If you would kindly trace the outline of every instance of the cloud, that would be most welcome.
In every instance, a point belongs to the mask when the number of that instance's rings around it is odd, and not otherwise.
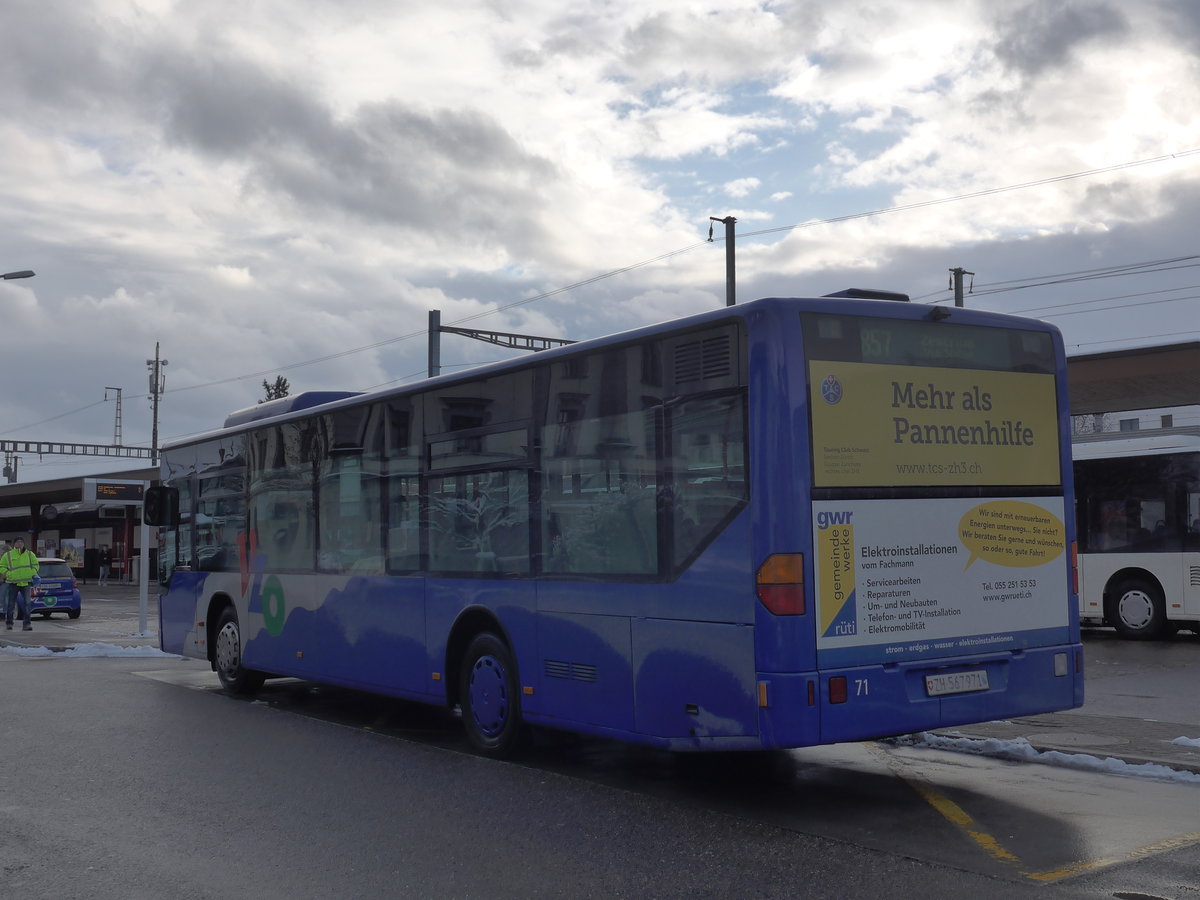
[[[742,198],[747,196],[759,187],[761,183],[759,179],[755,177],[747,177],[724,183],[723,188],[724,192],[729,196],[735,198]]]
[[[1139,249],[1152,256],[1177,254],[1196,228],[1189,206],[1200,174],[1193,158],[831,225],[806,223],[1047,179],[1200,146],[1200,85],[1194,77],[1200,17],[1189,3],[1122,4],[1012,0],[901,0],[885,5],[625,0],[579,8],[543,0],[434,6],[369,0],[180,4],[156,0],[10,0],[5,19],[15,39],[0,58],[0,101],[22,114],[0,120],[0,215],[8,269],[33,268],[38,278],[1,288],[7,312],[31,345],[13,349],[12,366],[36,375],[37,391],[0,395],[0,421],[22,437],[98,441],[111,432],[113,409],[92,392],[95,384],[126,386],[128,441],[149,440],[148,405],[135,398],[156,342],[171,361],[162,434],[202,431],[260,398],[261,378],[285,373],[296,390],[396,383],[422,370],[427,310],[440,308],[447,323],[545,293],[545,299],[473,321],[492,329],[586,337],[723,303],[724,255],[704,242],[710,215],[737,215],[740,296],[823,292],[857,284],[934,293],[954,264],[991,274],[1081,268]],[[1114,315],[1065,321],[1079,342],[1139,331]],[[447,345],[464,362],[496,358],[496,349],[463,341]],[[49,366],[34,346],[69,347],[70,364]],[[712,209],[717,196],[748,205],[745,210]],[[1189,330],[1172,308],[1166,324]],[[769,220],[770,234],[743,237]]]
[[[1092,2],[1071,2],[1049,5],[1033,1],[997,18],[1004,33],[996,44],[996,56],[1000,61],[1027,76],[1036,75],[1048,68],[1064,65],[1076,50],[1101,38],[1110,43],[1127,35],[1130,27],[1125,15],[1112,4]]]

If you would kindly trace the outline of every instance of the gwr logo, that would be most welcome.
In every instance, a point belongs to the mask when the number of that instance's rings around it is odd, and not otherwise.
[[[842,525],[850,525],[853,513],[849,511],[843,511],[839,512],[818,512],[817,517],[817,529],[823,531],[833,526]]]

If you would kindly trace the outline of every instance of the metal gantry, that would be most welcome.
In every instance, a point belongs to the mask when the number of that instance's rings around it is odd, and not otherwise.
[[[553,347],[574,344],[575,340],[475,329],[470,329],[441,325],[440,310],[431,309],[428,315],[428,373],[430,378],[440,374],[440,333],[453,333],[507,348],[540,351]]]
[[[152,448],[80,443],[34,441],[0,440],[0,452],[7,454],[12,453],[42,455],[52,454],[57,455],[92,456],[151,459],[154,455]]]

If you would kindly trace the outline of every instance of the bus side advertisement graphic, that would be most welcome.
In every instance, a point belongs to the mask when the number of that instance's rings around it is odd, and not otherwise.
[[[1015,485],[1056,485],[1061,483],[1060,455],[1054,376],[1045,374],[823,361],[810,361],[809,376],[815,487],[994,484]]]
[[[1066,549],[1062,498],[1006,499],[941,498],[937,499],[821,501],[813,502],[818,620],[817,641],[823,664],[860,664],[1033,646],[1062,640],[1068,627]]]

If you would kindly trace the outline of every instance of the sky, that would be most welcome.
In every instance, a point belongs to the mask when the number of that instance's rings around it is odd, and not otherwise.
[[[1200,6],[1189,0],[891,0],[887,2],[629,0],[418,3],[401,0],[205,0],[5,0],[0,15],[6,41],[0,64],[0,272],[35,270],[35,278],[0,281],[5,390],[0,391],[0,439],[113,444],[120,387],[122,445],[151,445],[147,359],[167,359],[158,431],[161,443],[218,427],[228,413],[264,399],[263,381],[286,377],[292,390],[363,390],[412,382],[425,375],[428,310],[449,325],[583,340],[725,305],[724,225],[707,241],[712,218],[736,217],[737,298],[817,295],[852,286],[902,291],[922,303],[949,301],[950,268],[966,269],[967,306],[1041,317],[1061,327],[1070,354],[1200,339],[1200,54]],[[133,468],[129,460],[22,455],[20,482]],[[441,361],[449,372],[511,356],[515,351],[444,334]]]

